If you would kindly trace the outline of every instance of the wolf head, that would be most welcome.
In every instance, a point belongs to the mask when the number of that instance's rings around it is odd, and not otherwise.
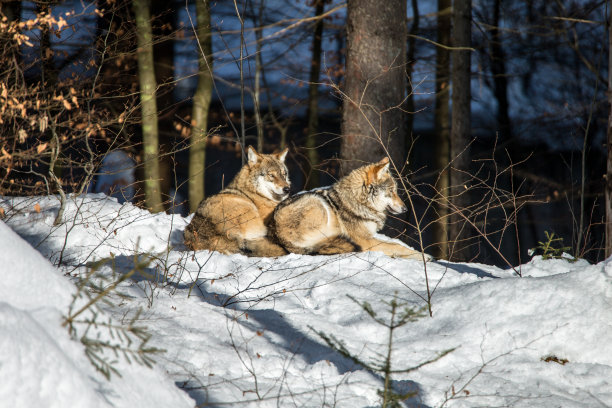
[[[257,193],[275,202],[279,202],[288,196],[290,189],[290,182],[288,176],[288,172],[285,161],[288,149],[276,154],[262,154],[258,153],[249,145],[248,152],[248,165],[253,178],[252,182]]]
[[[387,212],[393,214],[399,214],[405,212],[407,208],[397,193],[397,188],[396,183],[389,170],[389,159],[386,157],[377,163],[366,166],[365,181],[365,185],[368,196],[368,200],[373,208],[379,212]]]

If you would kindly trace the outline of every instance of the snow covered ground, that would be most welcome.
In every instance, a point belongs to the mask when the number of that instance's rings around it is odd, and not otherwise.
[[[334,256],[307,256],[289,255],[275,259],[186,251],[182,244],[182,232],[190,218],[150,213],[98,193],[70,201],[62,226],[52,226],[59,203],[55,197],[0,198],[0,271],[0,401],[8,407],[65,406],[168,407],[195,406],[366,407],[381,406],[377,391],[383,388],[383,375],[367,370],[330,348],[316,332],[339,339],[350,353],[369,363],[381,360],[388,350],[389,331],[371,318],[358,303],[367,302],[380,319],[389,320],[388,303],[394,298],[414,309],[425,307],[429,282],[433,317],[425,316],[393,331],[392,369],[402,371],[432,359],[436,361],[413,370],[391,375],[395,392],[417,392],[404,405],[419,407],[612,407],[612,262],[590,265],[586,261],[542,260],[539,256],[520,267],[521,274],[487,265],[438,262],[427,263],[391,258],[375,252]],[[103,310],[94,315],[89,309],[81,314],[117,326],[124,325],[141,309],[137,325],[146,326],[151,336],[148,345],[166,350],[152,357],[157,361],[152,369],[118,355],[106,354],[122,377],[112,372],[110,382],[92,366],[79,339],[84,335],[115,342],[103,328],[85,330],[82,322],[72,334],[62,324],[68,314],[87,304],[87,296],[73,301],[77,283],[93,269],[99,281],[108,286],[135,269],[137,273],[119,283],[111,304],[95,303]]]

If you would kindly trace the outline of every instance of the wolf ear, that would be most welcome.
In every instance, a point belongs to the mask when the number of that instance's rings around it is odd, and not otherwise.
[[[259,159],[259,155],[252,146],[249,146],[247,150],[248,162],[250,165],[257,163],[258,159]]]
[[[285,148],[283,151],[277,154],[276,155],[277,159],[284,163],[288,152],[288,148]]]
[[[367,180],[368,184],[372,184],[375,181],[379,179],[389,172],[389,161],[388,157],[384,157],[381,161],[370,166],[367,173]]]

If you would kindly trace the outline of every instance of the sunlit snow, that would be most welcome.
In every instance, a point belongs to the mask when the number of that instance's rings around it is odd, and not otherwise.
[[[187,251],[182,244],[182,232],[189,220],[178,215],[154,214],[98,193],[70,199],[62,226],[52,226],[59,203],[56,197],[1,198],[0,205],[5,214],[0,226],[2,284],[0,288],[0,402],[6,407],[179,407],[183,406],[316,407],[379,407],[383,377],[360,366],[331,349],[314,331],[334,336],[364,362],[378,361],[387,353],[388,331],[376,322],[355,302],[368,302],[379,318],[388,319],[386,302],[396,299],[417,310],[426,306],[428,282],[433,316],[425,316],[394,331],[391,369],[409,369],[452,349],[447,355],[412,371],[394,373],[392,383],[396,392],[417,392],[404,406],[427,407],[499,407],[603,407],[612,405],[612,263],[608,260],[593,266],[582,260],[572,263],[562,259],[544,260],[537,256],[514,271],[481,264],[471,264],[393,259],[375,252],[329,256],[289,255],[274,259]],[[113,374],[109,381],[92,366],[85,355],[85,347],[62,326],[80,277],[85,276],[96,260],[109,259],[97,270],[110,281],[130,271],[140,260],[149,259],[148,268],[120,284],[111,305],[102,305],[106,317],[119,324],[142,309],[138,324],[149,328],[151,345],[166,351],[156,356],[154,369],[117,357],[115,365],[121,376]]]

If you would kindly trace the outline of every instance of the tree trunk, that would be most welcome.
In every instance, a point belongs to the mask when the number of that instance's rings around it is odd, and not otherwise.
[[[420,17],[419,15],[418,0],[411,0],[413,20],[409,33],[406,70],[407,84],[407,97],[406,110],[408,113],[406,117],[406,141],[405,143],[407,146],[413,143],[413,124],[414,120],[413,116],[415,111],[414,96],[414,89],[412,80],[413,68],[416,62],[415,60],[416,36],[419,29]]]
[[[509,116],[508,85],[506,70],[505,57],[501,32],[500,28],[501,20],[501,6],[502,0],[496,0],[493,6],[493,18],[491,32],[491,43],[490,47],[491,61],[491,71],[494,83],[494,93],[497,104],[497,122],[499,133],[500,145],[506,148],[496,158],[498,165],[502,168],[506,168],[510,165],[510,161],[506,151],[511,151],[512,128]],[[518,220],[515,220],[515,230],[509,229],[510,232],[503,234],[502,238],[505,242],[504,245],[506,252],[517,257],[517,262],[521,260],[520,247],[518,240]],[[513,193],[513,187],[512,172],[505,172],[499,179],[499,186],[505,190]]]
[[[612,7],[610,7],[610,18],[608,21],[609,38],[608,39],[609,53],[608,68],[608,100],[610,107],[610,111],[608,120],[607,137],[607,162],[605,192],[605,205],[606,217],[605,232],[606,236],[605,249],[605,254],[606,258],[612,256],[612,69],[609,67],[612,67],[612,23],[610,23],[612,16]]]
[[[253,11],[253,25],[261,29],[255,31],[256,42],[255,63],[254,94],[253,92],[254,114],[257,131],[257,152],[263,152],[264,148],[264,137],[263,124],[261,116],[260,102],[261,90],[261,82],[263,70],[262,54],[263,32],[264,23],[263,19],[264,5],[264,0],[260,0],[259,9],[256,17]]]
[[[55,88],[57,81],[57,71],[55,67],[55,60],[51,42],[51,28],[48,23],[41,23],[40,28],[40,46],[39,50],[40,54],[40,59],[42,63],[41,70],[41,77],[43,85],[48,90],[52,90]],[[52,1],[42,3],[36,3],[36,13],[40,15],[49,15],[51,12],[51,6],[54,2]]]
[[[149,4],[148,0],[133,0],[133,10],[135,16],[138,48],[137,54],[142,122],[143,146],[145,201],[146,207],[153,212],[158,212],[163,210],[160,187],[159,164],[159,148],[158,121],[156,98],[156,84],[154,66],[152,34]]]
[[[451,251],[453,260],[467,260],[471,257],[467,240],[470,236],[470,230],[464,218],[455,212],[460,211],[467,215],[464,211],[469,203],[468,190],[468,178],[465,172],[469,172],[470,162],[469,145],[471,138],[471,111],[470,107],[471,99],[470,81],[471,77],[470,50],[452,50],[452,70],[451,74],[452,86],[452,114],[450,140],[450,156],[453,161],[450,174],[451,192],[451,200],[455,213],[451,215],[451,222],[449,227],[450,239],[454,244]],[[471,0],[455,0],[452,15],[452,35],[454,47],[471,47]]]
[[[509,116],[509,105],[507,93],[507,79],[505,65],[505,59],[502,42],[501,34],[499,29],[501,9],[501,0],[496,0],[494,6],[494,19],[492,24],[491,33],[492,38],[490,47],[491,57],[491,69],[494,81],[494,92],[498,104],[497,115],[497,120],[502,143],[508,142],[511,137],[511,126]]]
[[[197,36],[201,49],[199,53],[199,63],[198,84],[193,99],[193,104],[191,138],[191,144],[189,154],[189,179],[188,183],[190,212],[194,212],[205,196],[205,184],[206,150],[208,116],[212,93],[213,80],[212,73],[212,45],[210,27],[210,10],[209,0],[197,0],[196,5]]]
[[[20,21],[21,19],[22,1],[18,0],[8,0],[3,2],[2,11],[7,18],[8,22],[15,21]]]
[[[2,4],[0,8],[7,18],[7,23],[14,22],[12,21],[18,22],[21,20],[22,2],[17,0],[13,0]],[[10,67],[5,67],[5,71],[14,71],[18,72],[22,70],[21,65],[22,58],[18,48],[12,47],[7,47],[5,53],[10,53],[10,55],[5,54],[3,59],[8,62],[10,61]],[[8,78],[5,77],[7,81],[6,85],[10,90],[18,81],[18,75],[9,75]],[[2,33],[2,38],[0,38],[0,42],[6,41],[5,40],[9,35],[6,31]]]
[[[173,163],[173,158],[176,132],[174,126],[174,112],[176,108],[173,92],[175,86],[174,75],[174,62],[175,58],[173,33],[177,25],[177,8],[169,7],[168,0],[151,0],[154,65],[155,78],[157,86],[156,95],[159,139],[159,151],[160,155],[159,164],[161,193],[169,195],[176,179]],[[180,204],[175,202],[176,194],[168,198],[172,201],[166,205],[174,206]]]
[[[318,117],[319,113],[318,106],[318,100],[319,94],[318,85],[320,73],[322,45],[323,19],[319,19],[315,24],[315,28],[313,36],[312,55],[309,82],[308,107],[307,117],[308,123],[305,147],[310,169],[306,186],[307,190],[320,186],[319,172],[315,169],[319,162],[319,157],[317,149],[317,145],[316,136],[319,130],[319,124]],[[324,13],[325,0],[316,0],[315,9],[315,16],[320,16]]]
[[[450,53],[448,49],[441,47],[436,47],[436,54],[435,107],[434,113],[435,131],[434,137],[435,161],[435,169],[440,172],[435,186],[438,193],[438,200],[435,207],[438,219],[433,226],[433,242],[437,244],[437,252],[435,256],[439,258],[448,258],[448,218],[449,212],[448,208],[449,190],[450,184],[448,166],[450,158],[450,113],[449,106],[450,96],[449,92],[450,68]],[[451,0],[438,0],[437,35],[437,42],[445,46],[450,46],[451,22]]]
[[[349,0],[347,4],[347,37],[345,98],[343,104],[342,140],[341,147],[342,170],[345,174],[355,168],[367,163],[375,161],[388,154],[400,172],[403,166],[405,133],[405,118],[401,108],[404,98],[406,87],[405,67],[406,59],[406,0]]]

